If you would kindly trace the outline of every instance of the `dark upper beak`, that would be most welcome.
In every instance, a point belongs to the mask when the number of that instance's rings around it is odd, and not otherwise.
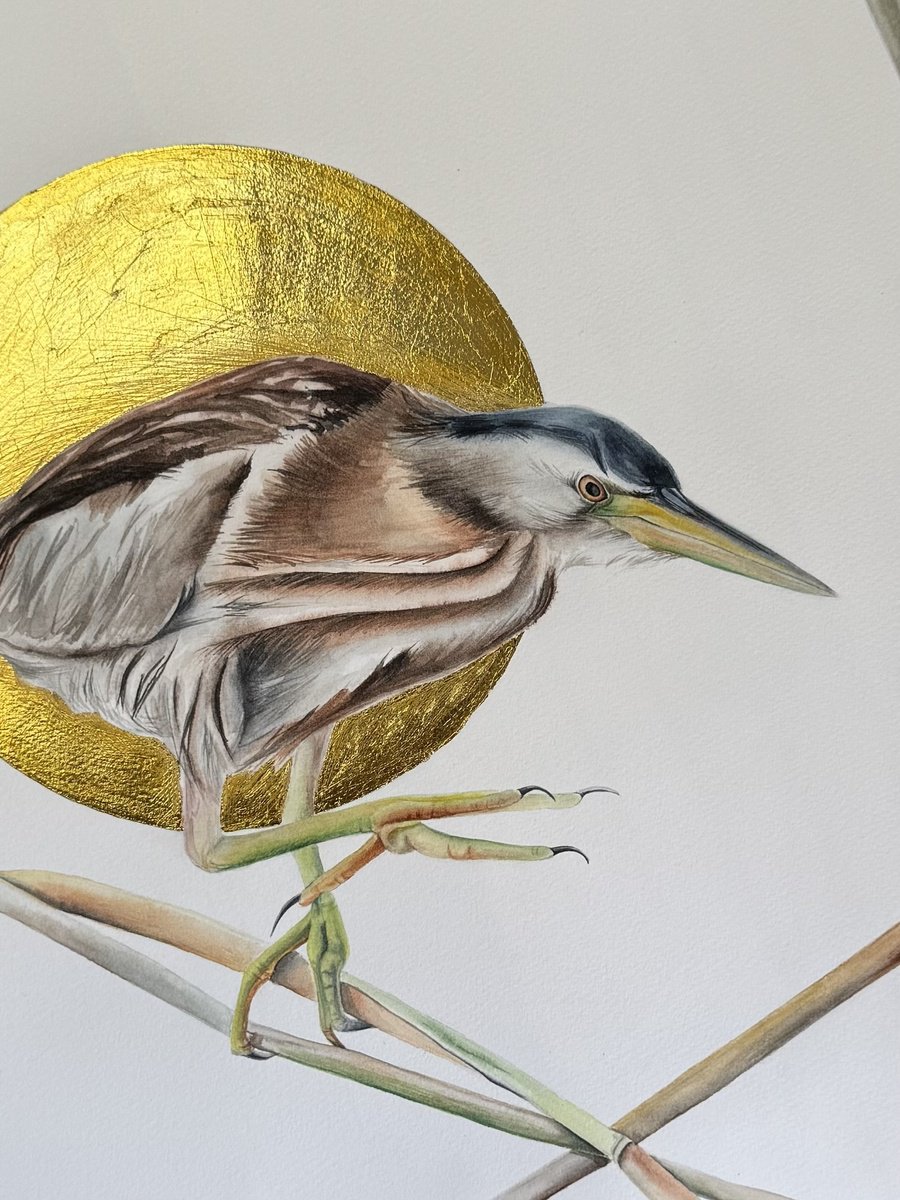
[[[665,488],[651,496],[641,497],[614,495],[609,503],[597,508],[597,514],[652,549],[695,559],[709,565],[778,586],[805,593],[830,596],[835,594],[828,586],[781,556],[695,505],[674,488]]]

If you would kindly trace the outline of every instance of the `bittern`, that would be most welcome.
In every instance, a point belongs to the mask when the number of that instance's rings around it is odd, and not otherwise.
[[[331,891],[383,850],[445,858],[533,860],[550,858],[563,847],[520,846],[449,835],[425,823],[444,816],[578,803],[582,793],[551,794],[532,788],[381,800],[315,814],[316,780],[335,721],[473,662],[532,625],[548,609],[560,571],[575,564],[607,564],[631,547],[647,557],[679,555],[799,592],[830,594],[825,584],[687,500],[668,461],[628,426],[582,407],[472,412],[389,379],[314,357],[285,357],[238,369],[130,411],[56,456],[0,506],[0,649],[22,680],[53,692],[73,711],[96,713],[121,729],[160,740],[179,760],[185,846],[194,863],[213,872],[296,851],[311,910],[297,937],[307,937],[324,1031],[354,1028],[341,1006],[340,979],[347,942]],[[225,834],[220,823],[220,799],[229,774],[293,760],[285,816],[281,826]],[[317,846],[324,841],[363,832],[366,844],[324,873]],[[233,1047],[250,1050],[239,1020]]]

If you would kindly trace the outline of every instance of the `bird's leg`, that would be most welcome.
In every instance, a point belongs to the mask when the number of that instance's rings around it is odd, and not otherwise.
[[[310,914],[311,920],[307,948],[307,955],[314,978],[320,1025],[323,1033],[330,1042],[341,1044],[335,1033],[356,1031],[366,1028],[366,1024],[346,1015],[341,996],[341,975],[349,955],[349,944],[344,924],[337,904],[327,888],[319,887]],[[314,813],[316,786],[324,759],[330,734],[330,728],[314,735],[300,746],[293,757],[283,816],[283,823],[298,822]],[[296,850],[294,854],[305,886],[314,885],[323,875],[323,866],[318,847],[313,845]]]
[[[307,941],[310,966],[313,973],[321,1027],[327,1038],[339,1045],[335,1030],[347,1031],[366,1027],[346,1015],[341,998],[341,976],[348,954],[347,934],[331,891],[384,851],[399,853],[414,851],[437,858],[530,861],[546,859],[575,847],[563,846],[520,846],[448,835],[424,825],[424,821],[475,812],[517,811],[574,806],[589,792],[612,790],[600,787],[556,796],[539,787],[530,786],[499,792],[480,792],[441,796],[412,796],[374,801],[328,813],[313,813],[315,785],[327,743],[327,737],[299,751],[293,763],[282,826],[240,834],[223,834],[219,813],[221,782],[200,779],[188,771],[182,775],[184,833],[189,854],[198,864],[213,869],[226,869],[293,851],[306,887],[297,899],[314,909],[261,955],[244,972],[233,1018],[231,1040],[233,1052],[253,1055],[246,1036],[249,1010],[253,997],[285,955]],[[342,836],[370,832],[368,842],[325,873],[316,843]]]
[[[325,841],[358,834],[372,834],[369,843],[329,871],[326,880],[329,887],[335,886],[382,852],[379,847],[389,850],[393,827],[466,814],[565,808],[577,805],[588,792],[613,790],[606,788],[586,788],[579,792],[552,794],[541,788],[532,787],[432,796],[417,795],[369,801],[311,815],[278,826],[237,833],[222,833],[219,814],[222,779],[201,779],[195,774],[182,770],[183,820],[186,846],[193,861],[207,870],[226,870],[314,846]],[[531,846],[495,855],[533,861],[552,857],[556,851],[552,846]]]
[[[346,932],[336,901],[325,889],[320,889],[310,911],[280,938],[262,952],[243,972],[231,1026],[231,1048],[233,1053],[256,1057],[247,1038],[247,1027],[251,1003],[257,992],[268,979],[283,957],[305,944],[314,981],[321,1029],[330,1041],[340,1045],[334,1031],[348,1032],[366,1028],[364,1023],[346,1016],[341,997],[341,974],[350,952]],[[292,761],[282,823],[295,824],[313,812],[317,779],[326,753],[330,729],[311,738],[298,749]],[[294,852],[304,885],[312,885],[322,874],[323,867],[317,846],[311,844]]]
[[[232,1018],[230,1038],[232,1053],[250,1057],[268,1057],[253,1050],[247,1038],[247,1028],[251,1003],[258,990],[268,981],[281,959],[302,946],[308,941],[313,918],[309,912],[275,942],[269,946],[244,970]]]

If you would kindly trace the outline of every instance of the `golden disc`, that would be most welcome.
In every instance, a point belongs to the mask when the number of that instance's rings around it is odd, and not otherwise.
[[[129,409],[221,372],[278,355],[312,353],[374,371],[475,409],[539,405],[541,394],[527,354],[500,303],[468,262],[443,236],[398,200],[334,168],[266,149],[199,145],[149,150],[113,158],[71,173],[24,197],[0,216],[0,494],[7,495],[60,450]],[[111,814],[174,829],[181,823],[176,763],[160,743],[114,729],[96,717],[75,715],[48,693],[24,686],[0,659],[0,753],[9,763],[58,793]],[[318,807],[332,807],[366,794],[417,764],[456,734],[502,673],[515,647],[511,644],[461,671],[348,719],[337,726],[320,785]],[[224,824],[231,829],[268,825],[280,819],[287,774],[266,770],[230,780],[223,803]]]

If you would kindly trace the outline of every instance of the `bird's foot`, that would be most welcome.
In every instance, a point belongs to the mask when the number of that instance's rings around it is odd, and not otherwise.
[[[307,947],[308,960],[314,979],[320,1026],[325,1037],[333,1044],[341,1046],[337,1033],[355,1032],[370,1028],[366,1023],[348,1015],[344,1008],[341,990],[341,975],[349,955],[349,942],[338,905],[329,891],[316,898],[311,909],[312,919]]]
[[[498,792],[480,792],[441,796],[417,796],[377,801],[367,806],[371,835],[361,847],[321,874],[285,906],[281,914],[295,901],[306,907],[346,881],[364,866],[386,851],[397,853],[418,852],[430,857],[454,860],[492,860],[531,861],[547,859],[567,851],[582,852],[571,846],[521,846],[450,835],[433,829],[424,821],[471,813],[566,808],[576,806],[589,794],[600,792],[618,794],[611,788],[594,786],[568,793],[552,793],[537,784]]]
[[[241,1056],[262,1059],[270,1056],[253,1045],[248,1030],[250,1007],[257,992],[270,978],[281,959],[304,944],[309,939],[313,916],[308,911],[300,921],[267,948],[244,969],[232,1019],[230,1034],[231,1053]]]
[[[377,826],[376,833],[385,847],[395,853],[417,852],[429,857],[451,860],[540,861],[568,852],[579,854],[588,862],[588,856],[575,846],[520,845],[452,835],[436,830],[420,821],[388,820]],[[509,811],[518,811],[577,806],[588,794],[599,792],[613,793],[613,788],[594,786],[569,793],[553,793],[539,785],[526,785],[514,790],[512,802],[503,807]],[[486,811],[492,811],[495,806],[491,805]]]

